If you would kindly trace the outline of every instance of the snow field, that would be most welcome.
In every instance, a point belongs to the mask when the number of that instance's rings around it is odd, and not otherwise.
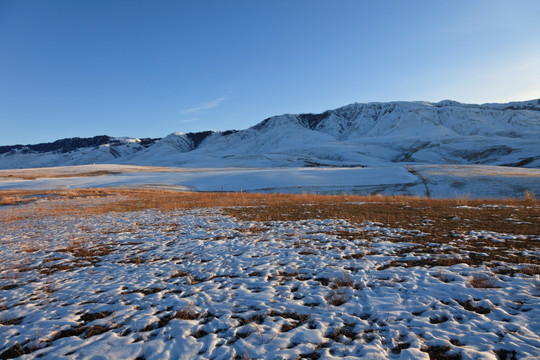
[[[526,256],[539,258],[539,234],[513,234],[484,231],[457,232],[447,243],[430,242],[429,220],[413,229],[394,228],[368,221],[356,223],[340,219],[311,219],[295,221],[246,221],[229,216],[219,209],[194,209],[171,212],[150,210],[79,217],[67,216],[45,217],[34,216],[4,223],[0,235],[0,358],[44,358],[119,359],[266,358],[275,359],[320,358],[427,359],[431,356],[468,359],[495,359],[510,356],[535,358],[540,356],[540,279],[537,267],[492,260],[486,254],[486,264],[467,265],[466,259],[483,256],[463,245],[488,238],[491,245],[527,242]]]
[[[493,198],[522,197],[525,193],[540,194],[540,169],[532,169],[479,165],[398,165],[364,168],[304,167],[256,168],[162,168],[108,164],[13,170],[0,170],[0,190],[47,190],[107,187],[111,188],[124,187],[173,189],[179,191],[222,191],[268,193],[372,194],[405,195],[439,198]]]

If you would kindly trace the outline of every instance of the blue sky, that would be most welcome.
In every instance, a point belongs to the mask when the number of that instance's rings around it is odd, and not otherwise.
[[[351,0],[224,1],[52,0],[0,0],[0,145],[53,141],[64,137],[101,135],[143,137],[162,137],[172,132],[238,129],[247,128],[270,116],[286,113],[319,112],[356,102],[425,100],[434,101],[449,99],[470,103],[503,102],[540,98],[540,0],[371,1]]]

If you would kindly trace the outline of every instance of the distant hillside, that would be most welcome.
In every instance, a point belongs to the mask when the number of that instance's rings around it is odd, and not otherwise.
[[[103,137],[62,139],[49,144],[0,146],[0,168],[18,168],[106,163],[195,167],[214,167],[237,166],[241,167],[298,166],[381,166],[398,163],[423,164],[483,164],[540,168],[540,100],[499,104],[470,105],[447,100],[438,103],[418,102],[402,102],[353,104],[318,114],[281,115],[269,118],[248,129],[219,132],[207,131],[196,133],[173,133],[161,139],[151,138],[138,139]]]

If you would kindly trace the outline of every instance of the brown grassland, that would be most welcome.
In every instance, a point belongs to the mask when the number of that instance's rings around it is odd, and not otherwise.
[[[118,172],[107,170],[101,170],[97,171],[92,171],[80,173],[71,173],[61,174],[50,172],[51,173],[42,172],[38,174],[31,172],[14,172],[9,174],[4,177],[9,178],[27,180],[34,180],[40,178],[55,178],[78,177],[86,177],[107,175],[111,175],[118,174]],[[0,175],[1,178],[1,172]]]
[[[429,243],[447,243],[452,240],[455,234],[466,234],[472,231],[489,231],[525,235],[540,235],[540,201],[529,194],[522,198],[477,200],[469,199],[433,199],[403,196],[384,197],[376,196],[293,194],[215,193],[196,193],[149,189],[118,189],[102,188],[47,191],[0,191],[0,205],[8,206],[0,213],[0,222],[14,222],[25,218],[70,215],[81,217],[93,216],[110,212],[125,212],[152,209],[165,212],[186,209],[220,207],[224,213],[239,219],[264,222],[275,221],[298,221],[310,219],[344,219],[354,223],[360,223],[367,220],[380,223],[388,227],[395,227],[426,232],[429,236],[400,239],[420,244]],[[463,245],[465,250],[487,254],[490,258],[471,256],[467,263],[478,264],[497,259],[520,264],[534,264],[536,273],[538,262],[536,257],[520,255],[525,250],[536,248],[536,239],[526,239],[522,241],[502,242],[490,241],[489,236]],[[343,231],[336,235],[346,239],[361,238],[370,238],[370,234]],[[431,260],[431,265],[452,265],[435,263],[439,260]],[[100,199],[99,203],[92,204],[91,199]],[[422,265],[407,262],[407,266]],[[10,206],[8,205],[28,204],[28,206]],[[389,266],[404,265],[400,262]],[[45,198],[51,201],[41,201]]]
[[[529,195],[522,198],[490,199],[432,199],[409,196],[377,196],[297,194],[273,194],[202,192],[196,193],[149,189],[121,189],[99,188],[87,189],[40,191],[0,190],[0,206],[33,203],[32,212],[37,212],[42,216],[51,216],[67,214],[87,216],[112,212],[123,212],[153,209],[164,211],[173,211],[178,209],[211,208],[217,207],[224,208],[225,212],[236,217],[248,220],[261,221],[283,220],[290,221],[318,218],[332,219],[339,218],[357,222],[368,220],[391,226],[407,227],[414,224],[419,220],[429,220],[433,228],[448,229],[449,220],[457,218],[461,219],[460,223],[474,221],[475,227],[500,232],[538,234],[540,230],[539,223],[539,211],[540,201]],[[30,215],[27,211],[14,206],[7,213],[3,221],[15,220]],[[89,206],[85,199],[89,198],[104,198],[108,199],[99,206]],[[77,199],[81,201],[68,202],[56,201],[41,203],[37,200],[52,200]],[[512,222],[505,220],[516,215],[516,208],[519,209],[519,221]],[[452,225],[457,225],[454,219]]]

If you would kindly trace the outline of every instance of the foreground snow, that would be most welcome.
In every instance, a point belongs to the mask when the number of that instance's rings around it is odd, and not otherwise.
[[[242,221],[226,216],[218,209],[200,209],[165,213],[151,211],[107,214],[88,218],[69,217],[35,218],[6,223],[1,230],[0,261],[2,265],[0,285],[0,358],[25,354],[21,358],[133,359],[252,358],[295,359],[300,357],[396,359],[425,358],[438,353],[469,359],[493,359],[509,356],[540,358],[540,291],[538,275],[529,275],[519,266],[501,262],[498,274],[484,266],[475,267],[462,264],[447,266],[390,266],[394,260],[427,260],[469,256],[461,245],[484,237],[503,242],[530,240],[540,241],[540,236],[474,232],[457,234],[446,244],[427,243],[428,250],[415,252],[417,246],[411,238],[429,238],[429,226],[418,226],[418,230],[388,228],[373,222],[353,223],[343,220],[320,220],[256,222]],[[484,274],[491,288],[473,287],[471,280],[481,279]],[[538,246],[527,252],[540,254]]]

